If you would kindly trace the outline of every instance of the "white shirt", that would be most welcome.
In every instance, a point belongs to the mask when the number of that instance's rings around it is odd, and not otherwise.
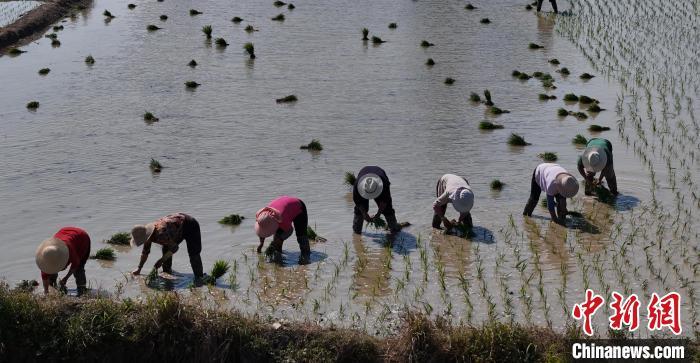
[[[555,178],[560,174],[569,174],[564,168],[557,164],[553,163],[542,163],[537,166],[534,174],[536,182],[541,189],[549,196],[553,196],[559,193],[559,185]]]
[[[440,179],[439,183],[441,183],[444,188],[444,192],[435,200],[433,204],[433,208],[444,205],[453,201],[460,193],[462,189],[466,189],[472,192],[471,186],[467,182],[465,179],[457,175],[451,174],[444,174]]]

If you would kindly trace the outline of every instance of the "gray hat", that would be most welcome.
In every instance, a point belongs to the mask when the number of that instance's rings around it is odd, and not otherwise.
[[[362,198],[370,200],[379,197],[383,191],[383,183],[381,178],[377,175],[373,173],[369,173],[361,177],[357,182],[357,188],[359,193]]]
[[[588,147],[583,153],[582,158],[582,162],[584,167],[587,171],[598,172],[602,171],[605,167],[608,161],[607,157],[607,153],[604,148],[596,147]]]

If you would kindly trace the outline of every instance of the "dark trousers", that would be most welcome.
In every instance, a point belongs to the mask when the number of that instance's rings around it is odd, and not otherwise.
[[[556,5],[556,0],[549,0],[553,9],[555,13],[558,13],[557,4]],[[542,7],[543,0],[538,0],[537,3],[537,11],[539,12],[541,9],[541,5]]]
[[[534,171],[533,172],[531,182],[531,189],[529,198],[524,210],[523,215],[527,216],[531,216],[539,200],[541,193],[541,187],[537,184]],[[560,194],[555,195],[555,199],[558,209],[560,205],[561,206],[565,206],[565,199]],[[559,213],[560,217],[563,218],[564,216]]]
[[[203,266],[200,255],[201,251],[201,236],[199,223],[194,218],[187,216],[183,225],[183,238],[185,239],[191,266],[195,277],[198,278],[203,276]],[[163,261],[162,267],[164,272],[172,273],[172,258]],[[163,256],[169,251],[165,245],[162,249]]]
[[[356,202],[354,209],[353,228],[354,233],[361,234],[364,221],[364,217],[361,209],[368,210],[369,208],[369,200],[361,198],[361,200]],[[393,207],[393,203],[391,197],[387,197],[383,202],[387,204],[386,207],[382,213],[386,219],[387,224],[390,231],[395,232],[400,230],[397,221]],[[380,202],[375,198],[375,203],[379,206]]]
[[[77,294],[80,295],[87,290],[87,281],[85,271],[85,265],[89,257],[90,251],[88,247],[87,255],[83,257],[83,261],[73,275],[75,279],[77,287]],[[58,274],[53,274],[49,276],[49,282],[51,286],[57,287]]]
[[[307,234],[308,224],[308,212],[305,204],[301,201],[302,207],[301,213],[292,221],[294,230],[298,241],[302,257],[310,257],[310,246]],[[286,232],[279,227],[275,234],[278,240],[283,241],[289,238],[292,234],[292,230]],[[282,244],[280,244],[273,247],[281,254]]]

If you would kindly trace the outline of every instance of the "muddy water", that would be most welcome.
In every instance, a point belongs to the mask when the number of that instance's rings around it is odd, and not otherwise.
[[[0,192],[0,225],[6,249],[0,261],[0,275],[10,282],[39,276],[32,258],[37,244],[63,225],[77,225],[89,230],[95,251],[112,234],[176,211],[185,211],[200,220],[203,237],[203,261],[208,268],[217,258],[235,262],[235,272],[220,280],[220,289],[212,292],[217,304],[286,319],[315,319],[388,334],[405,308],[452,317],[456,322],[477,323],[492,318],[564,328],[571,305],[582,298],[585,287],[603,288],[622,243],[622,237],[646,216],[642,210],[654,191],[639,154],[616,133],[618,82],[601,76],[583,82],[577,75],[598,72],[574,44],[554,31],[557,19],[528,12],[520,2],[479,3],[477,11],[464,11],[464,3],[436,1],[398,3],[389,1],[298,3],[293,11],[260,2],[217,3],[139,2],[133,11],[113,0],[96,0],[93,7],[66,20],[58,48],[44,38],[23,48],[28,52],[17,57],[0,56]],[[535,218],[524,221],[520,215],[529,192],[530,176],[541,152],[556,151],[563,166],[574,172],[578,152],[569,140],[578,133],[592,137],[586,128],[593,123],[613,128],[603,135],[615,144],[615,165],[622,197],[612,208],[579,195],[572,207],[585,215],[565,228],[550,224],[547,211],[538,206]],[[285,244],[287,266],[266,265],[255,253],[256,240],[252,226],[255,211],[279,194],[295,195],[306,201],[312,227],[329,242],[313,244],[313,264],[297,267],[298,248],[293,238]],[[398,219],[413,222],[391,245],[371,227],[360,237],[351,235],[352,203],[342,179],[344,171],[356,171],[365,165],[382,165],[389,175]],[[468,241],[433,232],[430,226],[435,181],[446,171],[467,176],[477,196],[473,213],[477,236]],[[92,287],[132,297],[150,292],[141,279],[127,278],[141,251],[123,248],[114,263],[88,262],[87,273]],[[556,117],[558,107],[577,110],[580,106],[562,103],[563,94],[571,92],[596,97],[607,110],[585,121]],[[538,80],[518,81],[511,76],[512,70],[550,72],[555,78],[557,100],[542,103],[536,95],[545,91]],[[496,104],[512,113],[496,116],[468,101],[469,93],[489,89]],[[186,291],[192,277],[184,249],[173,261],[180,279],[162,285]],[[199,30],[208,24],[231,45],[224,50],[213,46]],[[631,248],[625,266],[642,266],[640,274],[651,275],[640,248]],[[233,212],[248,217],[238,228],[220,226],[216,220]],[[509,147],[505,141],[512,131],[522,135],[533,145],[523,148]],[[362,26],[388,42],[377,46],[360,41]],[[546,60],[557,57],[573,74],[562,78]],[[315,137],[325,146],[319,154],[298,149]],[[505,125],[505,130],[478,131],[478,122],[486,120]],[[636,293],[642,281],[631,274],[619,283]],[[147,169],[150,158],[159,159],[165,168],[156,176]],[[489,191],[489,183],[496,177],[507,184],[501,193]],[[254,41],[257,59],[250,61],[241,46]],[[299,103],[276,105],[275,98],[297,94]],[[149,125],[141,119],[145,111],[153,112],[161,121]],[[657,290],[681,286],[672,274]],[[684,265],[681,276],[691,276],[690,287],[697,286],[693,270]],[[28,112],[24,105],[34,99],[42,104],[36,112]],[[194,92],[183,86],[190,79],[202,84]],[[278,12],[287,14],[284,23],[270,21]],[[107,23],[101,13],[107,8],[116,18]],[[684,299],[685,319],[695,308]],[[242,30],[249,23],[260,31],[249,34]],[[90,67],[82,60],[91,54],[97,62]],[[540,50],[527,49],[530,41],[545,46]],[[239,25],[229,22],[234,15],[246,19]],[[42,77],[36,71],[47,66],[52,72]],[[436,45],[426,49],[418,45],[425,39]],[[186,65],[193,58],[200,64],[194,70]],[[148,23],[164,29],[147,33]],[[443,84],[446,76],[457,80],[452,86]],[[432,68],[424,64],[429,57],[437,62]],[[204,12],[190,17],[190,7]],[[386,27],[391,21],[399,25],[394,31]],[[193,294],[208,296],[206,288]],[[156,260],[155,248],[147,267]],[[493,24],[478,23],[487,16]]]

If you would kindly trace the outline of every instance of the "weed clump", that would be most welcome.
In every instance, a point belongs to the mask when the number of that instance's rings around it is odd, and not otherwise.
[[[469,100],[473,102],[480,102],[481,100],[480,96],[476,93],[472,92],[469,97]]]
[[[198,86],[202,85],[194,81],[187,81],[186,83],[185,81],[186,88],[194,89],[195,88],[200,87]]]
[[[107,240],[105,242],[110,244],[119,245],[129,245],[131,237],[130,233],[126,232],[120,232],[114,234]]]
[[[298,100],[297,96],[293,95],[289,95],[284,97],[276,99],[276,103],[288,103],[295,102]]]
[[[143,116],[144,121],[149,122],[155,122],[159,121],[159,117],[158,119],[153,113],[149,112],[145,112]]]
[[[319,140],[315,139],[312,139],[312,140],[309,144],[300,146],[300,149],[308,150],[313,151],[319,151],[323,150],[323,147]]]
[[[373,44],[380,44],[385,42],[387,41],[382,40],[380,37],[376,36],[372,36],[371,40]]]
[[[344,184],[351,187],[355,185],[356,181],[356,177],[354,174],[354,173],[347,171],[344,175]]]
[[[47,75],[50,71],[50,69],[48,68],[43,68],[38,71],[38,74],[43,75]]]
[[[578,134],[572,139],[572,143],[576,145],[586,145],[588,141],[587,140],[583,135],[579,134]]]
[[[224,48],[228,46],[229,45],[224,38],[218,38],[214,40],[216,41],[215,42],[216,46],[220,48]]]
[[[107,248],[102,248],[96,251],[95,255],[91,257],[94,259],[112,261],[116,259],[116,256],[115,252],[112,248],[106,247]]]
[[[571,102],[575,102],[579,101],[579,97],[572,93],[567,93],[569,94],[565,94],[563,100],[566,101]]]
[[[479,129],[482,130],[491,130],[502,129],[505,127],[504,126],[499,124],[495,124],[491,122],[487,121],[481,121],[479,124]]]
[[[554,100],[558,98],[554,95],[549,95],[542,93],[541,92],[538,96],[539,100]]]
[[[454,84],[455,81],[456,80],[450,77],[447,77],[444,81],[445,84],[450,85]]]
[[[243,19],[237,16],[236,16],[231,19],[231,21],[234,23],[239,23],[243,21]]]
[[[272,18],[271,19],[271,20],[276,21],[280,21],[280,22],[285,20],[285,18],[284,14],[281,13],[276,16]]]
[[[524,137],[514,133],[512,133],[508,139],[507,143],[512,146],[526,146],[531,145],[531,144],[525,141]]]
[[[584,73],[580,75],[580,78],[584,80],[588,80],[593,78],[596,77],[588,73]]]
[[[493,190],[497,190],[498,191],[502,190],[505,184],[498,179],[493,179],[490,184],[490,188]]]
[[[554,58],[548,61],[549,63],[555,65],[559,65],[560,63],[560,61],[558,59]]]
[[[26,108],[30,110],[35,110],[39,108],[39,104],[40,105],[38,101],[32,101],[27,103]]]
[[[481,24],[490,24],[491,22],[489,18],[482,18],[480,21]]]
[[[194,16],[198,15],[203,14],[203,13],[195,9],[191,9],[189,10],[189,14],[190,16]]]
[[[369,40],[368,38],[369,30],[367,28],[363,28],[361,31],[363,36],[362,39],[363,40]]]
[[[540,49],[544,48],[544,47],[538,44],[534,43],[529,43],[528,48],[531,49]]]
[[[434,44],[429,42],[426,40],[422,40],[420,44],[421,47],[429,47],[434,46]]]
[[[147,30],[150,31],[156,31],[161,29],[161,28],[155,25],[151,24],[147,26]]]
[[[235,214],[232,214],[227,216],[226,216],[219,220],[218,223],[225,225],[235,226],[240,225],[245,218],[246,217]]]
[[[397,23],[390,23],[388,26],[389,29],[396,29],[397,27]]]
[[[149,167],[153,173],[159,173],[161,172],[163,167],[161,163],[157,160],[152,158],[150,162]]]
[[[197,66],[199,64],[193,59],[188,63],[188,67],[189,66],[193,68]]]
[[[250,59],[255,59],[256,57],[255,52],[254,45],[252,42],[248,42],[244,44],[243,48],[249,55]]]
[[[428,66],[432,66],[436,63],[435,62],[432,58],[428,58],[427,62],[426,60],[426,65]]]
[[[475,6],[470,3],[468,3],[467,5],[466,3],[465,9],[468,10],[475,10],[476,8]]]
[[[593,124],[589,126],[588,130],[592,132],[598,132],[609,131],[610,129],[610,127],[602,126],[595,124]]]
[[[211,39],[212,37],[212,33],[213,29],[211,25],[205,25],[204,27],[203,25],[202,31],[205,35],[207,39]]]
[[[552,152],[545,152],[543,153],[538,154],[538,157],[547,162],[553,162],[559,159],[556,153]]]

